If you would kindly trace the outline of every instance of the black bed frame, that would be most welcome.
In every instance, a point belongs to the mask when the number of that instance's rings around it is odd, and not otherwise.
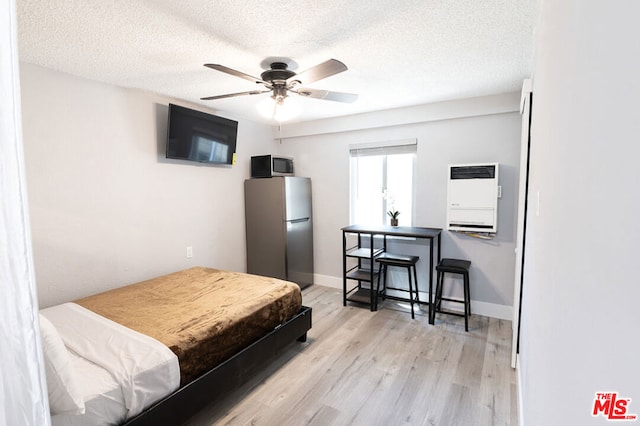
[[[205,406],[220,396],[226,394],[246,381],[250,373],[267,364],[288,345],[295,341],[306,342],[307,332],[312,327],[312,308],[303,306],[295,316],[219,365],[156,403],[138,415],[125,422],[125,426],[134,426],[168,424],[176,425],[183,423]]]

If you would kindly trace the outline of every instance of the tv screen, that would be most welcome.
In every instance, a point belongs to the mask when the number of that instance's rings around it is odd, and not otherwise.
[[[166,158],[179,159],[206,163],[233,165],[236,149],[237,129],[238,125],[236,121],[175,105],[169,103],[168,133],[166,149]]]

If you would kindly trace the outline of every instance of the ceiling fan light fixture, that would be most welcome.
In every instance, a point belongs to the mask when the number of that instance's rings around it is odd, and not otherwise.
[[[299,103],[294,99],[288,96],[280,97],[273,96],[265,99],[257,104],[258,111],[263,117],[274,120],[278,122],[282,122],[290,120],[294,118],[300,114],[301,110]]]

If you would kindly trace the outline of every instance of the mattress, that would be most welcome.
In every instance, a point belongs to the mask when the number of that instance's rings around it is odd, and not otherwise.
[[[179,361],[181,387],[249,345],[293,316],[300,310],[302,303],[301,291],[297,284],[273,278],[199,267],[189,269],[138,283],[74,301],[79,305],[99,315],[152,338],[164,344],[175,353]]]

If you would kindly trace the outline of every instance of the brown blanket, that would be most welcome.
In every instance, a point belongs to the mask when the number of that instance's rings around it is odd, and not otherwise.
[[[277,279],[199,267],[189,269],[85,298],[74,302],[100,315],[129,328],[152,337],[166,345],[178,356],[181,373],[181,386],[187,383],[231,356],[297,313],[301,307],[301,292],[297,284]]]

